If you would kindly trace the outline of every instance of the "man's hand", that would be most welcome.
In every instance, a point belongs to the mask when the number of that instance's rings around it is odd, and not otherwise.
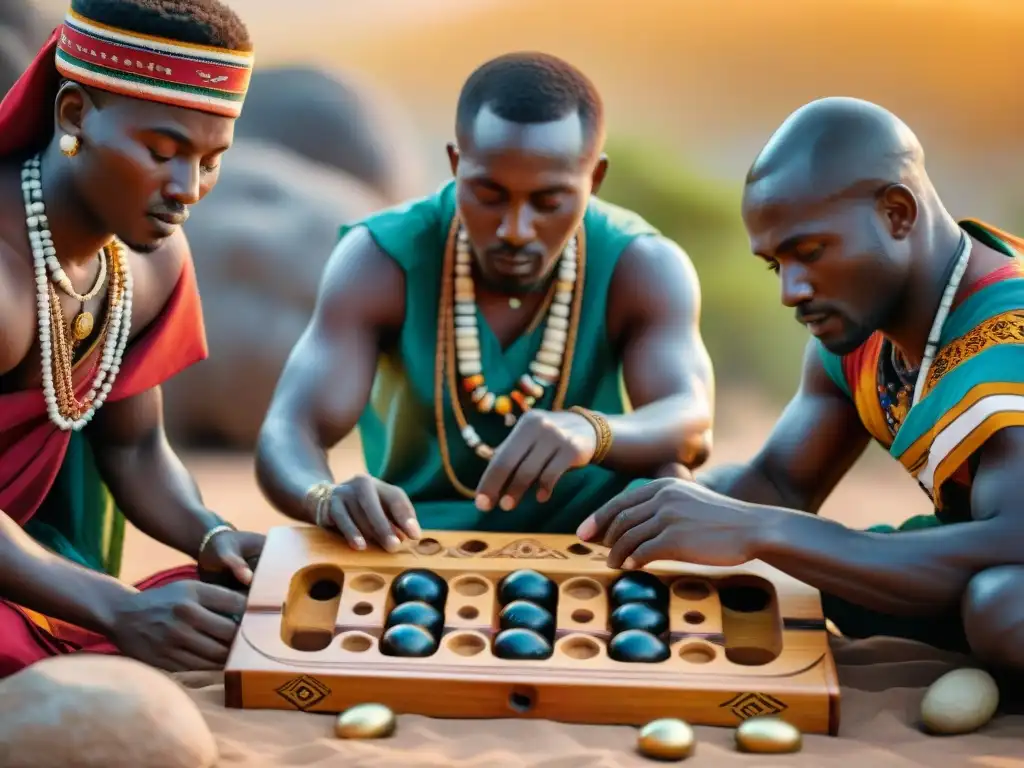
[[[214,534],[200,554],[197,562],[201,572],[210,576],[229,575],[246,587],[250,586],[253,576],[253,570],[265,543],[265,535],[257,533],[225,530]]]
[[[372,539],[389,552],[397,551],[401,544],[401,538],[419,539],[422,534],[413,505],[404,491],[400,488],[365,475],[358,475],[336,486],[331,498],[327,522],[341,533],[352,547],[359,550],[366,549],[366,538]]]
[[[774,519],[769,508],[758,508],[720,495],[698,484],[673,478],[654,481],[623,493],[614,498],[585,520],[576,531],[582,540],[600,542],[611,548],[607,561],[610,568],[638,568],[657,560],[671,560],[711,566],[735,566],[756,558],[756,548],[764,527]]]
[[[244,613],[246,598],[238,592],[219,586],[193,581],[180,581],[166,586],[134,593],[116,608],[111,639],[124,654],[167,671],[215,670],[223,668],[238,626],[234,617]]]
[[[597,447],[597,435],[589,421],[579,414],[567,411],[556,412],[532,410],[524,414],[515,425],[509,435],[496,450],[477,487],[476,507],[483,511],[490,511],[497,503],[505,511],[515,508],[530,488],[536,486],[536,498],[543,503],[550,498],[557,482],[566,471],[589,464]]]

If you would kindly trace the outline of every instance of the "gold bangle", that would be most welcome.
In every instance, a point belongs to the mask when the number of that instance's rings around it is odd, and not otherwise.
[[[223,532],[236,530],[234,526],[226,523],[221,523],[209,529],[204,536],[201,541],[198,549],[197,560],[201,557],[206,547],[216,534]]]
[[[568,410],[582,416],[590,423],[596,433],[597,439],[595,450],[590,463],[599,466],[609,454],[613,441],[613,435],[607,420],[604,416],[594,411],[578,406],[573,406]]]
[[[329,503],[334,490],[334,484],[322,482],[313,485],[308,489],[304,498],[303,506],[313,519],[315,525],[322,528],[329,527]]]

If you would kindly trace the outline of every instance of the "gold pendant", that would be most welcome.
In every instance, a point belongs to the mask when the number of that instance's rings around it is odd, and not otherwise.
[[[519,309],[522,305],[521,299],[514,297],[510,297],[508,301],[510,308],[515,309]]]
[[[77,341],[82,341],[89,337],[94,327],[94,319],[92,314],[86,310],[77,315],[73,322],[72,329],[74,337]]]

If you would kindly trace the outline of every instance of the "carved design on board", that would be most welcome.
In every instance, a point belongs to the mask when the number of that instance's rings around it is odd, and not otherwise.
[[[743,720],[757,716],[776,715],[787,709],[787,705],[775,697],[761,693],[741,693],[722,703],[720,707],[729,709],[738,719]]]
[[[564,552],[545,546],[539,539],[525,538],[511,542],[500,549],[485,553],[481,557],[491,558],[536,559],[552,559],[565,560],[570,557]]]
[[[305,711],[315,706],[331,693],[331,689],[319,680],[307,675],[302,675],[293,679],[275,690],[280,696],[298,709]]]

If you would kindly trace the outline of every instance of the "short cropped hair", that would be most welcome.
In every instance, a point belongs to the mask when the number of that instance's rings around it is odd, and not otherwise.
[[[132,32],[166,38],[183,43],[208,46],[246,52],[251,51],[253,46],[247,29],[237,14],[220,0],[72,0],[71,9],[92,21]]]
[[[486,62],[473,72],[465,83],[459,97],[456,114],[456,135],[467,137],[480,110],[486,107],[503,119],[522,124],[550,122],[562,119],[575,112],[580,117],[588,143],[592,147],[604,141],[604,110],[600,95],[591,80],[574,66],[552,55],[535,52],[520,52],[504,55]]]

